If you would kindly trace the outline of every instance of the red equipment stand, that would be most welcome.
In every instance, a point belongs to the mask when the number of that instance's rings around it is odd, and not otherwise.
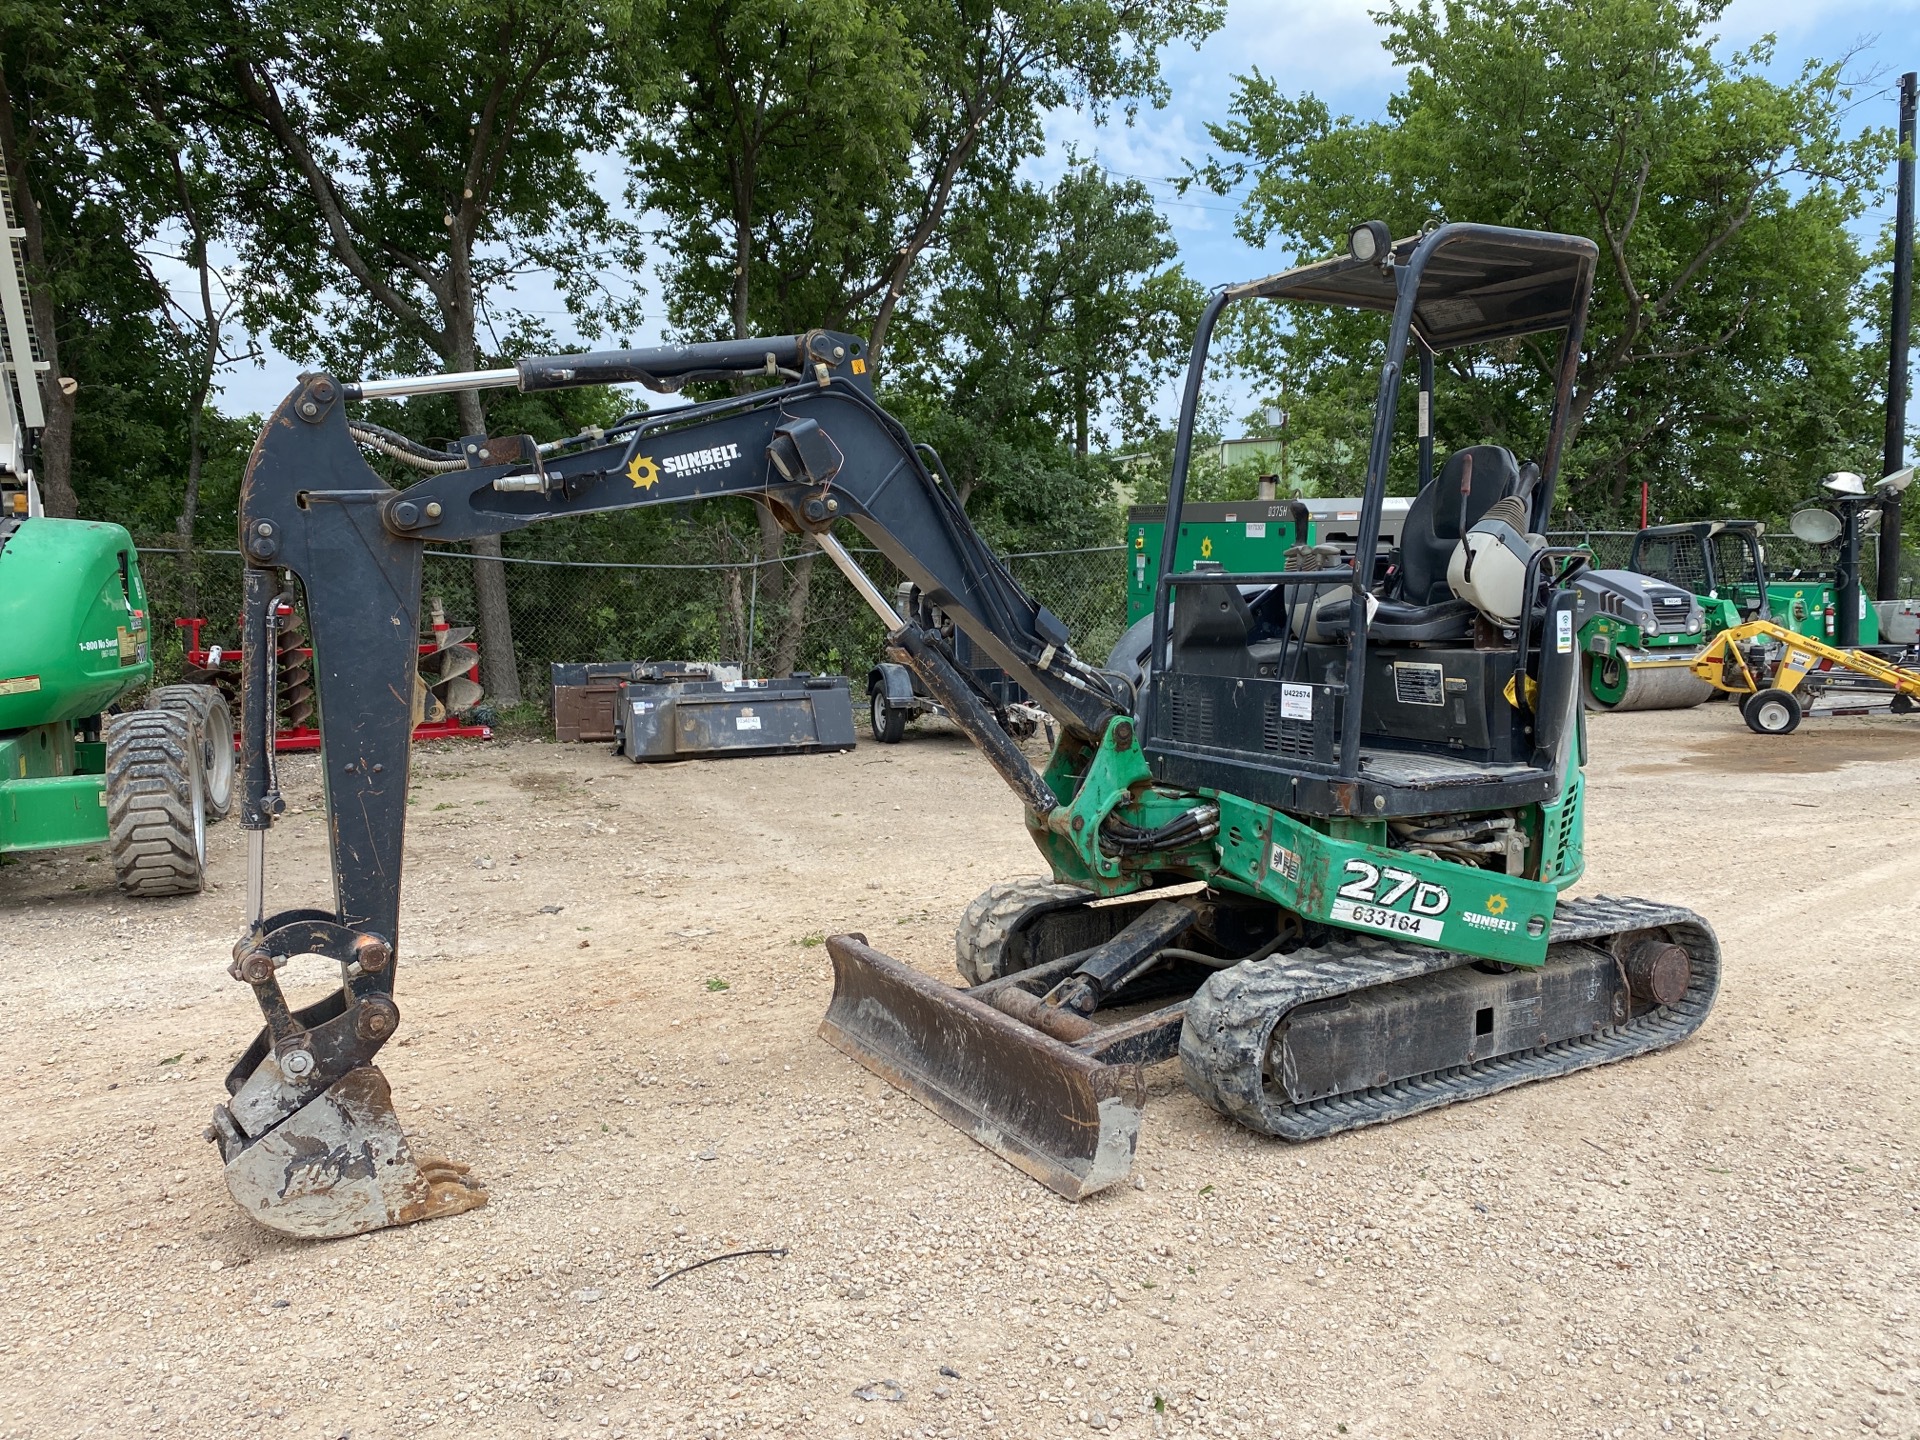
[[[176,619],[173,624],[187,632],[184,658],[187,665],[212,677],[223,675],[222,666],[238,663],[238,652],[226,652],[203,644],[202,631],[208,622],[202,617]],[[411,735],[414,742],[456,739],[490,740],[494,734],[489,726],[462,722],[450,713],[444,720],[416,725]],[[276,753],[317,752],[321,743],[320,730],[309,725],[276,729],[274,743]],[[422,644],[417,648],[422,656],[437,653],[439,646]],[[478,659],[467,673],[470,679],[478,680]],[[233,711],[238,722],[238,706]]]

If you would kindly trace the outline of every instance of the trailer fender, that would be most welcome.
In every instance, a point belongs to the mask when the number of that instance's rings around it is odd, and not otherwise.
[[[913,710],[917,708],[911,672],[903,665],[882,661],[870,670],[867,679],[867,692],[869,696],[882,695],[890,708]]]

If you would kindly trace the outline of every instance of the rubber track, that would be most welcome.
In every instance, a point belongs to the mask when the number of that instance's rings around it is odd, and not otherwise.
[[[1602,940],[1625,931],[1661,927],[1691,955],[1692,983],[1679,1004],[1655,1009],[1599,1033],[1304,1104],[1289,1103],[1266,1087],[1264,1065],[1272,1029],[1287,1012],[1302,1004],[1473,963],[1472,957],[1455,952],[1357,936],[1342,946],[1307,950],[1218,973],[1204,984],[1189,1004],[1179,1051],[1188,1086],[1210,1106],[1253,1129],[1296,1141],[1327,1136],[1670,1047],[1692,1035],[1703,1024],[1718,992],[1721,970],[1718,940],[1705,919],[1683,908],[1634,899],[1602,896],[1566,902],[1556,911],[1550,943]]]
[[[202,749],[204,802],[206,819],[209,824],[226,818],[231,810],[236,766],[233,760],[233,732],[232,713],[225,696],[214,686],[200,684],[177,684],[154,688],[148,695],[146,708],[190,714],[197,725]],[[226,763],[223,769],[216,747],[224,741],[226,748]],[[215,785],[216,777],[224,778],[224,786]]]
[[[203,887],[203,864],[197,849],[194,816],[194,781],[199,765],[196,729],[190,716],[176,711],[142,710],[108,717],[104,725],[108,843],[116,878],[123,889],[136,896],[159,897],[198,893]]]
[[[1007,943],[1026,918],[1035,913],[1087,902],[1093,898],[1088,892],[1041,877],[1026,877],[994,883],[966,907],[955,936],[957,970],[970,986],[1001,977]]]

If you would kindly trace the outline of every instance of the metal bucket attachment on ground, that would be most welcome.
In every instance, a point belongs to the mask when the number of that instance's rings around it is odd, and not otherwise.
[[[1136,1145],[1146,1089],[1139,1065],[1107,1065],[869,947],[861,936],[835,936],[826,941],[836,974],[833,994],[820,1036],[877,1075],[915,1097],[982,1144],[1064,1197],[1077,1200],[1117,1183],[1128,1175]]]
[[[367,1066],[356,1069],[253,1140],[242,1134],[250,1092],[284,1085],[270,1056],[228,1107],[216,1111],[213,1135],[222,1145],[229,1191],[251,1218],[268,1229],[301,1239],[339,1238],[385,1227],[460,1213],[487,1204],[486,1192],[462,1164],[413,1154],[392,1105],[389,1085],[379,1068]]]

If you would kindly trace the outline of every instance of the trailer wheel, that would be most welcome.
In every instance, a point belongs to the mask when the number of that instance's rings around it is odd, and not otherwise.
[[[105,722],[105,786],[109,828],[108,845],[117,880],[123,889],[136,896],[157,897],[198,893],[203,887],[205,868],[205,798],[198,728],[190,716],[173,710],[147,709],[108,717]]]
[[[1791,733],[1799,724],[1803,714],[1800,702],[1792,693],[1778,689],[1769,689],[1757,693],[1748,700],[1743,708],[1743,714],[1750,729],[1760,734],[1779,735]]]
[[[903,737],[907,719],[907,713],[888,704],[885,694],[878,688],[870,691],[870,722],[873,735],[878,743],[889,744],[899,743]]]
[[[180,684],[156,688],[148,696],[148,708],[190,714],[197,727],[200,744],[207,821],[212,822],[227,818],[232,806],[234,773],[234,726],[228,700],[222,692],[208,684]]]

